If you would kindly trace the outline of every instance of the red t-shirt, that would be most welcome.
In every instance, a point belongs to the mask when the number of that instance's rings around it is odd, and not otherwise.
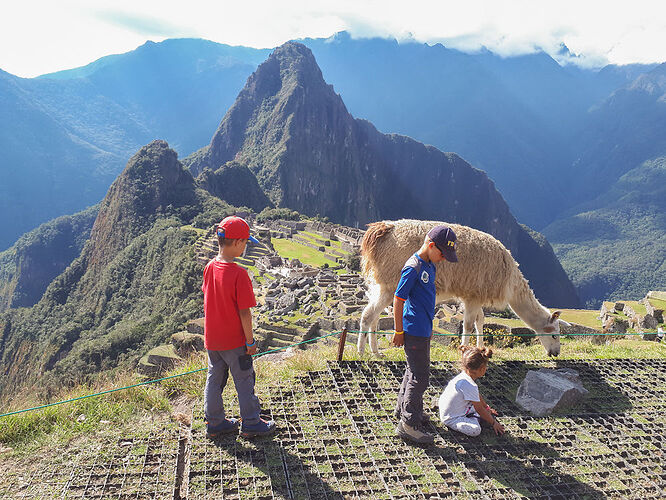
[[[236,263],[228,263],[213,259],[205,267],[202,289],[204,294],[204,307],[205,321],[204,326],[205,348],[209,350],[229,350],[245,345],[246,341],[239,314],[240,310],[247,309],[256,305],[252,284],[247,271]]]

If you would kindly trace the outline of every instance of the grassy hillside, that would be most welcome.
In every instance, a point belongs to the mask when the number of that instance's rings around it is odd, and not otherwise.
[[[587,307],[599,307],[602,300],[640,299],[650,290],[666,289],[666,173],[666,157],[662,157],[644,163],[622,176],[607,193],[588,204],[580,207],[571,216],[549,226],[544,231],[568,275],[572,280],[581,299]]]

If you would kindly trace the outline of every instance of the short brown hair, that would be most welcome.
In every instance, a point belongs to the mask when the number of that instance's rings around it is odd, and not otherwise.
[[[217,236],[218,244],[220,248],[221,248],[225,246],[233,244],[233,242],[238,241],[240,240],[238,239],[226,238],[219,236]]]
[[[461,361],[463,369],[468,370],[477,370],[487,363],[492,356],[492,349],[486,347],[482,348],[464,345],[459,347],[462,353],[462,359]]]

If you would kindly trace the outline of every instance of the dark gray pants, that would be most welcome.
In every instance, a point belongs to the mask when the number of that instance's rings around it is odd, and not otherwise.
[[[245,425],[251,425],[259,422],[261,408],[259,401],[254,392],[255,376],[252,364],[247,370],[242,370],[239,364],[239,358],[247,353],[244,345],[238,348],[224,351],[214,351],[208,350],[208,371],[204,396],[204,407],[206,420],[210,428],[215,428],[221,425],[226,417],[222,397],[222,392],[228,380],[230,370],[238,396],[241,417]]]
[[[396,409],[396,413],[401,414],[402,421],[415,428],[420,425],[423,413],[423,396],[429,384],[430,362],[430,338],[414,336],[404,334],[405,341],[404,346],[406,357],[406,368],[402,383],[399,391]]]

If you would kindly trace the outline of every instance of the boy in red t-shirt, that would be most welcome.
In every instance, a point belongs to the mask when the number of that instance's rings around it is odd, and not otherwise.
[[[208,371],[205,390],[204,403],[208,437],[215,437],[219,434],[238,432],[239,420],[235,418],[226,418],[222,397],[222,392],[227,382],[230,370],[237,391],[242,422],[241,433],[245,438],[270,433],[275,430],[275,421],[260,419],[261,406],[254,392],[255,376],[252,364],[252,356],[257,352],[256,342],[253,338],[251,309],[256,303],[251,281],[246,270],[233,261],[245,251],[248,240],[254,243],[260,243],[249,234],[249,225],[241,217],[231,216],[220,221],[217,231],[219,254],[205,266],[203,283],[205,323],[204,328],[205,345],[208,355]]]

